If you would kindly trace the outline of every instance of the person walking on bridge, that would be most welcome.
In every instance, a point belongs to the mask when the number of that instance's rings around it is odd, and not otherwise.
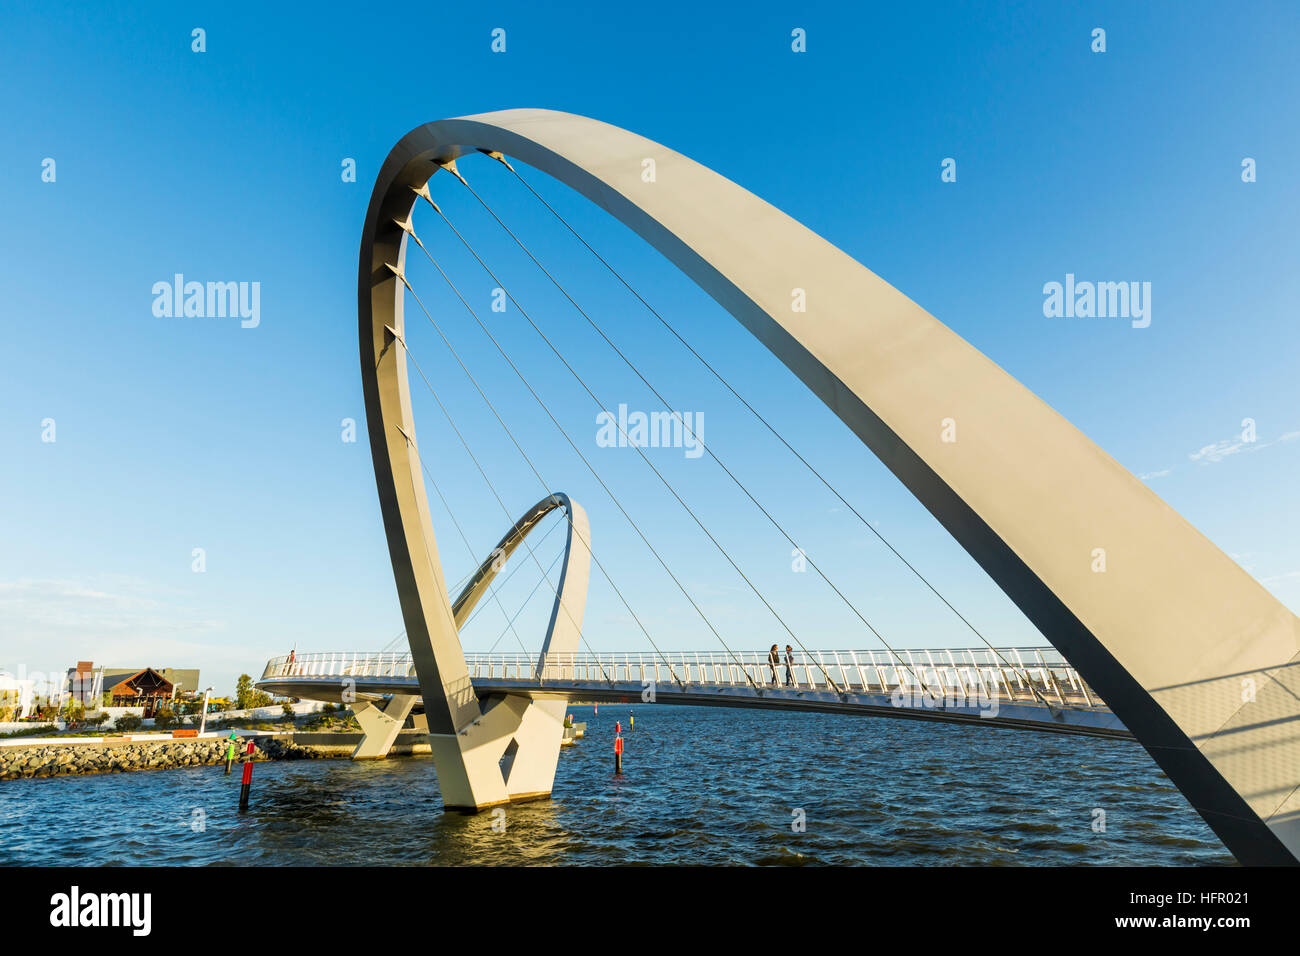
[[[773,644],[770,649],[768,657],[768,661],[771,673],[771,684],[778,684],[778,675],[777,668],[780,662],[780,655],[777,644]]]
[[[787,644],[785,650],[785,686],[793,686],[793,652],[792,645]]]

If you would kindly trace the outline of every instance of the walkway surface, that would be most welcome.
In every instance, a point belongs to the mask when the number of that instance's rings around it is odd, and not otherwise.
[[[1111,737],[1132,736],[1057,651],[1047,648],[951,649],[899,650],[897,657],[881,651],[818,651],[795,654],[792,667],[778,666],[775,683],[765,655],[704,652],[582,654],[543,658],[518,654],[468,654],[466,658],[475,692],[481,697],[508,694],[533,698],[628,703],[661,703],[835,712]],[[326,652],[276,658],[268,662],[257,687],[276,694],[337,702],[376,700],[396,694],[419,695],[419,682],[409,653]]]

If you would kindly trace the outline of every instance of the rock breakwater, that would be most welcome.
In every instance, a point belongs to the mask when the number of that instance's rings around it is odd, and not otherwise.
[[[21,778],[176,768],[224,763],[228,741],[220,738],[150,741],[145,740],[109,741],[102,743],[64,743],[0,748],[0,780]],[[313,750],[271,737],[256,737],[252,760],[317,758],[322,755]],[[237,761],[243,763],[248,755],[238,752]]]

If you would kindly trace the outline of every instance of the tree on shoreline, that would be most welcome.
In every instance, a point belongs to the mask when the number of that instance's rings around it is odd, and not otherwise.
[[[255,688],[251,677],[246,674],[241,674],[237,681],[235,693],[235,705],[237,710],[244,710],[267,706],[273,702],[270,695]]]

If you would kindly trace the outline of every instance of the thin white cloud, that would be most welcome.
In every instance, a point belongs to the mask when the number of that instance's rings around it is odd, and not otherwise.
[[[1217,463],[1233,455],[1245,452],[1254,452],[1278,444],[1290,442],[1300,437],[1300,430],[1285,433],[1270,441],[1256,441],[1248,442],[1239,437],[1218,441],[1206,446],[1188,456],[1191,461],[1203,464]]]
[[[244,650],[206,643],[223,629],[223,624],[171,602],[170,596],[153,591],[142,583],[123,578],[89,580],[22,578],[0,582],[0,646],[5,656],[0,665],[58,673],[80,660],[92,660],[99,664],[188,667],[210,662],[214,659],[243,654]]]
[[[1166,476],[1172,473],[1173,468],[1167,468],[1159,471],[1144,473],[1139,476],[1140,480],[1146,481]]]
[[[1193,461],[1202,461],[1208,463],[1218,462],[1231,455],[1251,447],[1240,440],[1223,440],[1203,447],[1199,451],[1189,454],[1189,459]]]

